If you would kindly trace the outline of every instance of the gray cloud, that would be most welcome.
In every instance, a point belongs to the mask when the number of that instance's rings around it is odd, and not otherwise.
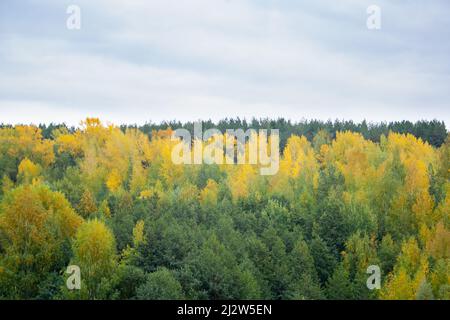
[[[283,117],[295,120],[303,118],[344,119],[377,121],[430,119],[437,118],[449,124],[450,44],[450,22],[446,15],[450,6],[446,0],[425,3],[419,0],[403,1],[377,1],[382,10],[382,30],[369,32],[366,27],[366,8],[372,1],[349,0],[342,2],[319,0],[305,4],[297,1],[177,0],[155,1],[131,0],[125,5],[119,0],[79,1],[24,1],[19,4],[12,0],[5,0],[0,5],[0,122],[64,122],[76,124],[85,116],[98,116],[117,123],[155,121],[175,119],[186,120],[231,117]],[[65,28],[66,6],[73,3],[78,4],[82,11],[82,30],[70,31]]]

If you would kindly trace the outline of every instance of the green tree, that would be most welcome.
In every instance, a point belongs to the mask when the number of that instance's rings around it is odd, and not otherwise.
[[[416,295],[416,299],[419,300],[434,300],[434,297],[432,288],[430,284],[425,280],[421,283],[421,284]]]
[[[137,292],[137,298],[143,300],[175,300],[183,298],[182,288],[179,282],[175,277],[171,271],[163,267],[152,273],[148,274],[146,280],[142,285],[138,287]]]
[[[354,298],[354,294],[353,285],[349,277],[348,271],[344,267],[341,263],[335,270],[332,276],[328,280],[326,290],[327,295],[328,299],[337,300],[349,300]]]

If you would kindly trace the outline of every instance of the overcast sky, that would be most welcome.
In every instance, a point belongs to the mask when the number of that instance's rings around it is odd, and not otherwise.
[[[143,123],[147,121],[212,119],[216,120],[226,117],[283,117],[295,120],[316,118],[378,121],[432,119],[438,119],[450,124],[450,0],[342,0],[280,1],[274,0],[70,0],[0,0],[0,123],[35,123],[64,122],[74,125],[87,116],[95,116],[114,123]],[[68,30],[66,9],[71,3],[81,7],[81,30]],[[374,3],[381,8],[381,30],[368,30],[366,8]]]

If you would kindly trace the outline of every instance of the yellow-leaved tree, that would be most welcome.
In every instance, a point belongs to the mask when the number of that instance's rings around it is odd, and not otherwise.
[[[401,253],[398,258],[393,273],[390,274],[387,281],[381,291],[380,296],[382,299],[395,300],[411,300],[416,299],[424,282],[427,282],[429,275],[429,265],[427,257],[420,249],[416,240],[412,238],[404,242],[402,246]]]
[[[218,195],[218,183],[211,179],[208,179],[207,183],[205,187],[200,193],[200,203],[201,207],[205,210],[213,208],[217,205]]]
[[[18,167],[18,171],[17,180],[19,183],[28,184],[32,182],[39,177],[40,173],[41,173],[42,169],[39,165],[35,164],[30,160],[26,158],[21,161],[21,162]]]
[[[59,271],[68,259],[66,247],[70,246],[70,241],[83,220],[71,207],[69,203],[61,193],[51,191],[48,187],[41,185],[25,185],[14,189],[6,194],[0,206],[0,246],[3,252],[0,258],[0,295],[11,298],[20,297],[34,297],[39,290],[40,286],[51,273]]]
[[[97,205],[94,197],[90,191],[90,190],[86,189],[82,195],[82,196],[78,205],[78,211],[82,216],[86,218],[95,213],[98,211]]]
[[[99,220],[93,219],[82,224],[78,230],[74,241],[72,247],[74,257],[73,258],[71,264],[79,266],[81,273],[81,290],[70,295],[77,298],[90,299],[106,298],[109,293],[109,282],[114,272],[117,265],[116,249],[114,236],[105,224]]]

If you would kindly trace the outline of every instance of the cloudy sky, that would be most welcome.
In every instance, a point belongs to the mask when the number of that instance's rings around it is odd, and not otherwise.
[[[369,0],[314,0],[309,1],[267,0],[52,0],[0,0],[0,123],[20,123],[64,122],[74,125],[87,116],[96,116],[115,123],[143,123],[147,121],[212,119],[216,120],[226,117],[285,117],[293,120],[308,119],[346,119],[375,121],[437,119],[450,123],[450,0]],[[367,7],[376,3],[381,9],[381,30],[369,30],[366,25]],[[77,4],[81,10],[81,30],[67,30],[67,6]]]

